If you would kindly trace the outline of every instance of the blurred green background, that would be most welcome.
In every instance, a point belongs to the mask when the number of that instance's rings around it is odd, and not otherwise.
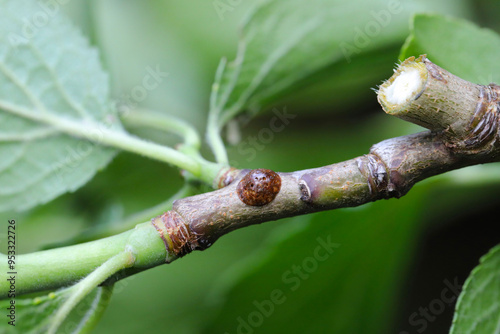
[[[500,198],[499,180],[481,176],[499,174],[500,165],[472,167],[418,183],[406,197],[372,203],[356,208],[326,212],[272,222],[236,231],[224,237],[207,251],[194,253],[169,265],[162,266],[118,282],[110,305],[94,333],[399,333],[448,333],[454,305],[446,305],[426,318],[420,309],[434,306],[449,282],[463,282],[480,257],[499,241],[495,226],[498,221]],[[179,116],[193,124],[204,134],[210,90],[220,57],[235,58],[239,27],[253,4],[246,1],[219,1],[232,8],[220,16],[215,7],[218,2],[201,0],[125,1],[112,0],[96,1],[74,0],[61,7],[100,50],[103,63],[110,75],[113,97],[120,102],[141,82],[148,69],[157,67],[170,74],[139,106]],[[284,172],[326,165],[367,153],[371,145],[384,139],[422,130],[385,114],[377,104],[373,88],[391,76],[400,48],[409,32],[407,23],[385,28],[396,29],[390,39],[345,61],[335,63],[297,92],[282,99],[251,120],[241,120],[241,143],[229,147],[230,161],[239,168],[268,168]],[[163,164],[122,152],[84,188],[28,212],[9,214],[18,220],[19,253],[35,251],[47,244],[64,241],[95,225],[153,206],[176,192],[183,182],[178,171]],[[499,32],[500,6],[497,1],[474,1],[470,0],[423,4],[424,8],[468,19]],[[274,108],[296,115],[283,130],[273,133],[272,139],[256,146],[250,144],[251,138],[270,125]],[[313,260],[319,236],[340,245],[323,261]],[[131,129],[134,133],[172,146],[177,139],[151,130]],[[276,289],[282,292],[284,302],[261,310]]]

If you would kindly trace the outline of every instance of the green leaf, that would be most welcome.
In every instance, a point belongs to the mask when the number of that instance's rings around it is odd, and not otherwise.
[[[206,327],[204,333],[321,333],[326,331],[333,333],[390,333],[390,322],[396,311],[395,305],[398,288],[405,276],[406,263],[412,255],[419,228],[419,205],[422,205],[423,193],[416,191],[399,200],[378,202],[355,209],[341,210],[316,214],[306,219],[295,217],[295,225],[288,222],[270,238],[269,243],[262,251],[251,259],[240,264],[239,269],[227,273],[225,279],[218,280],[219,286],[211,300],[222,304],[218,314]]]
[[[66,192],[75,190],[87,182],[100,169],[107,165],[116,151],[96,144],[101,136],[101,129],[121,131],[121,126],[108,100],[108,79],[101,67],[98,54],[81,35],[63,16],[61,12],[48,10],[35,1],[0,0],[0,25],[0,212],[11,209],[23,210],[48,201]],[[84,129],[79,139],[71,136],[71,129]]]
[[[7,321],[0,322],[0,332],[8,334],[13,333],[45,333],[48,329],[53,321],[57,311],[67,300],[71,296],[73,288],[67,288],[42,296],[31,298],[15,298],[15,326],[10,325]],[[96,287],[90,294],[81,301],[64,321],[59,328],[64,330],[64,333],[88,333],[95,325],[101,317],[109,302],[112,292],[112,287]],[[0,306],[3,310],[10,306],[10,300],[1,300]]]
[[[452,326],[450,330],[450,334],[467,334],[471,333],[488,334],[496,334],[500,333],[500,245],[498,245],[480,259],[480,263],[472,272],[466,281],[457,303]]]
[[[211,112],[218,121],[210,125],[224,126],[230,119],[243,110],[257,111],[263,106],[312,75],[319,73],[328,66],[337,63],[349,64],[356,55],[387,46],[402,39],[407,31],[407,20],[414,11],[423,10],[451,11],[455,13],[464,13],[462,2],[450,1],[441,2],[431,1],[388,2],[380,0],[372,1],[347,1],[315,0],[306,2],[298,0],[287,1],[277,0],[262,1],[249,16],[244,25],[236,59],[227,65],[222,61],[212,92]]]
[[[411,56],[417,56],[421,54],[426,54],[430,60],[454,74],[462,78],[476,83],[485,84],[493,82],[500,83],[500,63],[498,59],[500,52],[500,36],[491,30],[479,27],[469,21],[435,14],[419,14],[414,16],[411,22],[411,33],[407,39],[401,51],[400,57],[401,61]]]

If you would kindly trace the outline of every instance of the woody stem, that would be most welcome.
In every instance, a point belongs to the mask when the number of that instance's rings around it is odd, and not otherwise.
[[[466,166],[500,161],[500,148],[499,113],[500,87],[495,85],[481,86],[459,79],[422,56],[417,59],[412,57],[401,64],[393,77],[380,87],[378,99],[386,112],[427,127],[430,131],[385,140],[373,146],[367,155],[323,167],[288,173],[277,173],[282,183],[270,203],[262,205],[250,205],[256,201],[242,201],[238,193],[238,184],[249,171],[227,168],[219,172],[213,183],[222,189],[176,200],[171,210],[147,223],[138,225],[135,229],[110,238],[73,246],[19,256],[19,277],[23,277],[16,287],[20,294],[64,286],[80,279],[113,256],[127,248],[133,250],[136,258],[133,266],[108,279],[108,283],[160,264],[172,261],[194,250],[205,250],[224,234],[243,227],[277,219],[331,209],[355,206],[378,200],[404,196],[415,183],[432,176]],[[0,298],[6,296],[9,285],[0,281]]]

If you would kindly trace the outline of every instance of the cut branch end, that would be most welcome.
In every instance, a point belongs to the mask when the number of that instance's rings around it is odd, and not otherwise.
[[[422,93],[425,87],[427,80],[428,72],[422,61],[423,56],[420,56],[416,61],[414,57],[409,58],[399,65],[395,71],[395,74],[382,85],[381,86],[378,92],[378,100],[388,114],[396,114],[402,110],[404,110],[407,105],[418,98]]]
[[[486,86],[475,84],[460,78],[431,62],[424,54],[417,58],[411,57],[399,65],[393,76],[382,85],[378,92],[378,99],[385,112],[424,127],[440,135],[448,148],[452,150],[454,154],[467,155],[488,155],[493,151],[498,150],[499,134],[500,87],[494,84]]]

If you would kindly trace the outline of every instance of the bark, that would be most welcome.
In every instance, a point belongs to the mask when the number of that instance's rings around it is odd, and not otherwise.
[[[461,79],[434,64],[423,55],[416,59],[412,57],[403,62],[393,76],[379,88],[378,100],[386,112],[425,127],[431,131],[389,139],[374,145],[367,155],[327,166],[289,173],[277,173],[280,185],[258,184],[254,182],[267,182],[274,177],[273,171],[224,170],[215,182],[221,189],[211,192],[174,201],[172,210],[151,220],[164,242],[169,262],[194,250],[205,250],[224,234],[243,227],[268,221],[325,210],[356,206],[381,199],[398,198],[406,194],[416,182],[440,173],[475,164],[500,161],[499,105],[500,87],[493,84],[487,86],[477,85]],[[401,88],[393,86],[400,75],[414,69],[418,71],[415,88],[402,103],[389,102],[386,95],[390,89]],[[249,179],[254,174],[259,174],[261,178]],[[261,201],[261,197],[274,199]]]
[[[194,250],[205,250],[224,234],[243,227],[277,219],[331,209],[356,206],[381,199],[398,198],[406,194],[416,182],[432,176],[469,165],[500,161],[500,140],[499,123],[500,87],[495,85],[481,86],[459,79],[422,56],[416,59],[412,57],[401,64],[393,76],[379,88],[378,100],[386,112],[426,127],[429,131],[385,140],[373,146],[367,154],[350,160],[322,167],[288,173],[278,173],[262,169],[250,171],[224,167],[213,182],[219,190],[174,201],[172,209],[146,223],[137,225],[135,229],[107,238],[72,246],[16,256],[20,266],[15,293],[21,294],[51,289],[75,283],[101,266],[114,256],[125,251],[133,255],[134,261],[112,276],[104,284],[109,284],[147,269],[179,258]],[[9,281],[0,282],[0,298],[5,298],[10,290]],[[0,254],[0,265],[7,263],[7,256]]]

